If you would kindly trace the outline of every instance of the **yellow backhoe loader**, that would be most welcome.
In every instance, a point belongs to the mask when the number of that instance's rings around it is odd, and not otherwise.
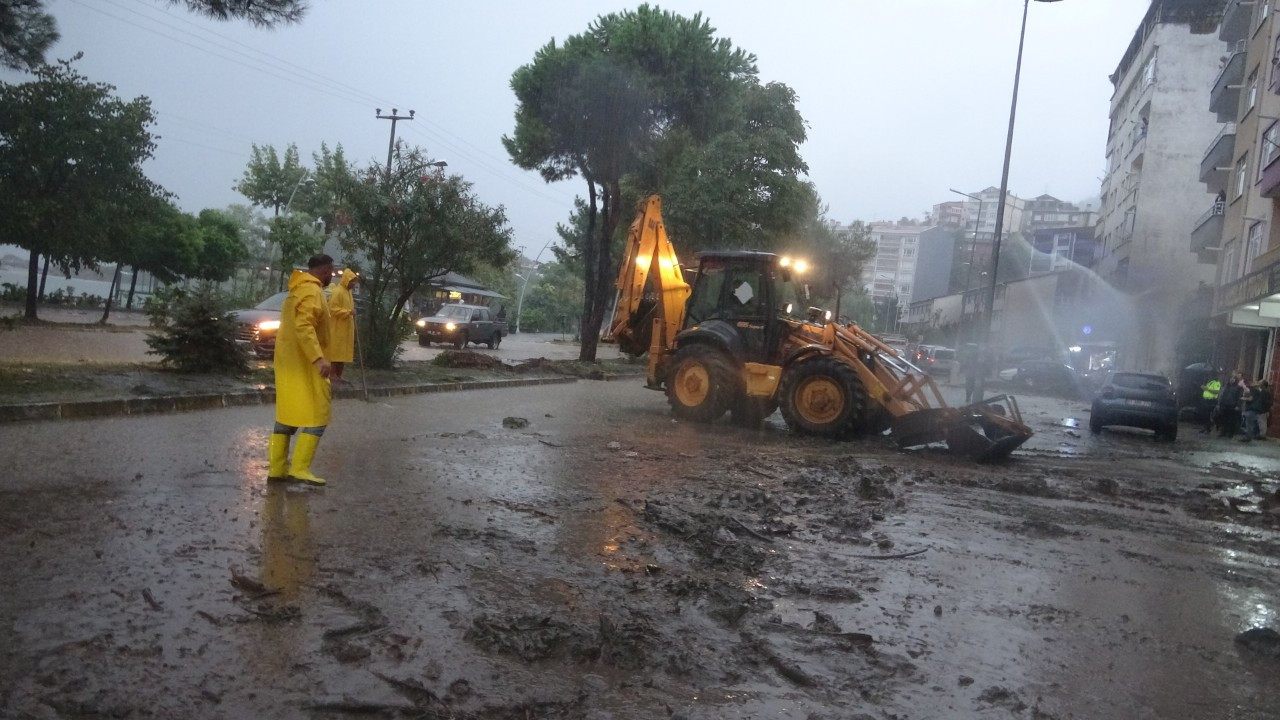
[[[790,430],[841,440],[891,430],[891,436],[901,448],[944,442],[955,452],[982,462],[1006,457],[1033,435],[1022,421],[1015,398],[1003,395],[962,407],[948,407],[932,378],[857,325],[839,325],[820,309],[809,307],[802,263],[772,253],[749,251],[700,252],[693,286],[688,283],[663,224],[659,196],[646,198],[631,226],[617,284],[618,302],[606,338],[632,357],[648,353],[647,387],[664,391],[677,418],[709,423],[729,412],[736,423],[754,427],[779,408]]]

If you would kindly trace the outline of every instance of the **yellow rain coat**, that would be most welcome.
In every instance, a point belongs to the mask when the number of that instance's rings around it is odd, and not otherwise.
[[[354,359],[355,325],[355,309],[350,285],[358,275],[349,268],[344,270],[340,280],[336,286],[332,287],[328,300],[331,319],[330,343],[326,358],[332,362],[352,363]]]
[[[276,389],[276,422],[292,427],[318,427],[328,425],[331,417],[329,380],[321,377],[315,361],[324,356],[322,348],[329,346],[330,316],[319,279],[305,271],[294,270],[289,283],[289,295],[283,305],[275,348],[274,369]]]

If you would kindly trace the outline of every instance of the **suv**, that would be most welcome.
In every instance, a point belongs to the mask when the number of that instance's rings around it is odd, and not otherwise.
[[[491,349],[497,348],[503,336],[508,334],[506,321],[496,320],[490,308],[483,306],[460,304],[443,305],[433,316],[416,321],[416,330],[420,346],[429,346],[432,341],[453,344],[457,349],[461,349],[471,342],[484,343]]]
[[[947,376],[951,374],[953,367],[957,364],[956,352],[953,348],[938,346],[921,346],[917,353],[917,365],[927,373]]]
[[[1100,432],[1104,426],[1118,425],[1150,429],[1154,431],[1156,439],[1176,440],[1178,428],[1178,410],[1175,390],[1167,378],[1157,373],[1135,372],[1112,372],[1105,380],[1091,406],[1090,429],[1094,434]]]
[[[285,300],[288,296],[288,290],[271,296],[251,308],[231,311],[230,315],[239,323],[236,338],[237,343],[247,346],[259,358],[273,358],[277,332],[280,326],[281,311]]]

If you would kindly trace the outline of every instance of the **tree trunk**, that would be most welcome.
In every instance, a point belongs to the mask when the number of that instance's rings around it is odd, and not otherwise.
[[[119,287],[123,264],[117,261],[113,275],[108,294],[105,300],[103,317],[99,320],[99,324],[105,325],[107,323],[112,306]]]
[[[32,320],[37,319],[37,300],[39,293],[38,285],[39,273],[39,255],[34,251],[30,251],[28,269],[28,277],[25,312],[25,318]]]
[[[596,183],[588,177],[588,197],[586,239],[582,252],[583,258],[583,275],[584,281],[583,312],[579,322],[580,352],[579,361],[595,361],[595,342],[588,347],[588,328],[596,281],[595,271],[599,239],[596,231],[598,212]]]
[[[45,300],[45,292],[47,276],[50,262],[49,257],[46,255],[44,259],[43,268],[40,275],[38,296],[40,301]]]
[[[620,184],[614,179],[602,184],[602,214],[598,242],[588,243],[589,252],[585,254],[584,260],[586,285],[586,305],[581,327],[581,341],[580,361],[595,361],[600,333],[608,306],[613,270],[611,254],[613,235],[618,223],[621,198]],[[592,202],[594,208],[595,199],[593,185]]]
[[[136,265],[131,267],[131,285],[127,294],[126,309],[131,310],[133,309],[133,303],[139,270]]]

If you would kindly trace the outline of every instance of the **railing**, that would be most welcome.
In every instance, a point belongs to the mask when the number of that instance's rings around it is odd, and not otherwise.
[[[1209,209],[1197,220],[1193,226],[1193,232],[1201,227],[1213,217],[1223,215],[1225,210],[1225,201],[1215,201]]]
[[[1208,157],[1219,142],[1227,136],[1233,136],[1237,134],[1237,124],[1234,122],[1223,123],[1223,127],[1208,146],[1202,157]]]
[[[1237,40],[1230,54],[1211,85],[1211,90],[1218,87],[1220,82],[1228,71],[1232,69],[1232,65],[1238,56],[1243,56],[1247,48],[1247,40]]]

